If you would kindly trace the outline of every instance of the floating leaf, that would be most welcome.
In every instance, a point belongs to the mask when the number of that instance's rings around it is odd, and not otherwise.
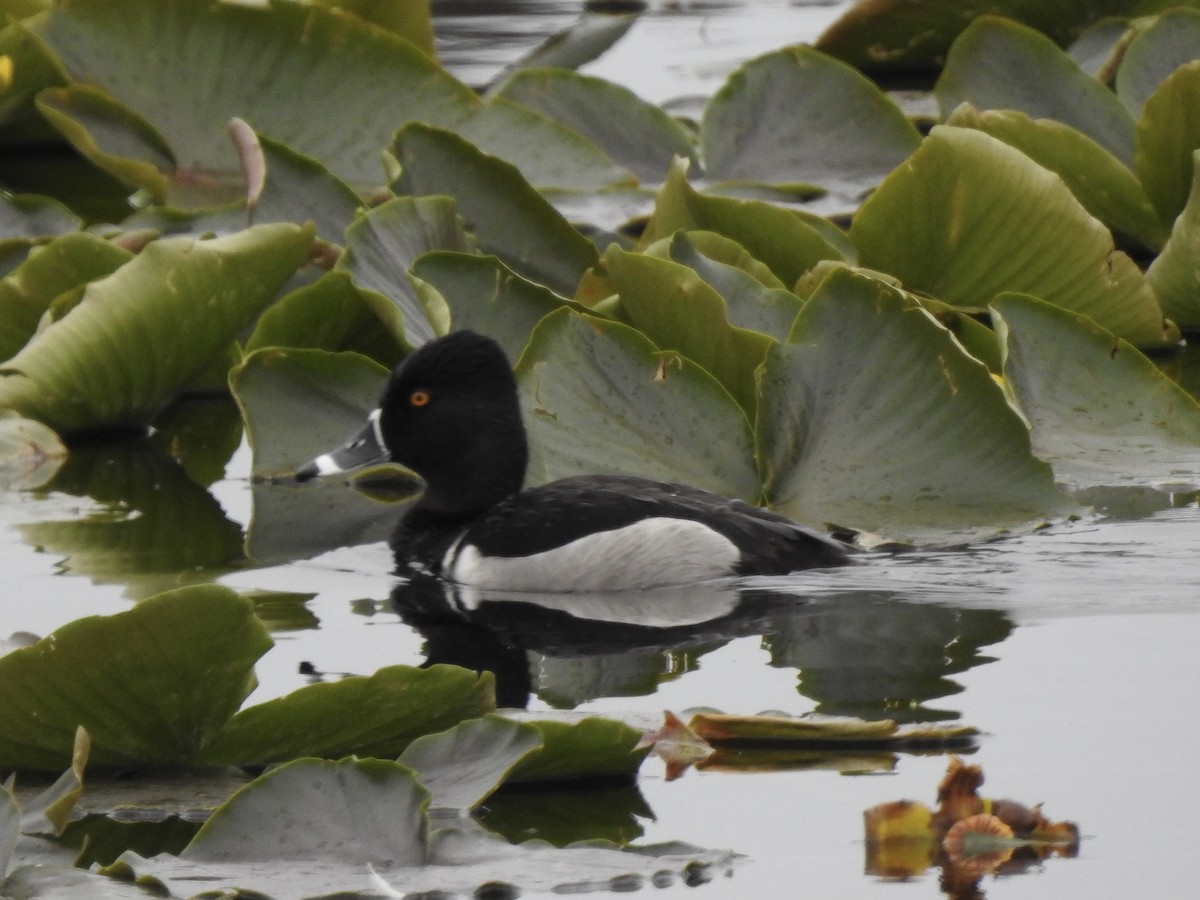
[[[213,863],[311,861],[390,867],[419,865],[425,861],[428,792],[416,781],[410,769],[383,759],[346,759],[336,762],[312,759],[299,759],[279,767],[248,784],[214,812],[180,856],[184,860]]]
[[[330,353],[322,350],[268,348],[252,352],[230,375],[230,387],[241,408],[253,454],[252,471],[257,475],[290,474],[301,464],[326,451],[360,429],[368,413],[375,408],[389,371],[374,361],[353,353]]]
[[[431,792],[431,807],[458,810],[469,810],[481,803],[503,782],[515,766],[542,746],[542,738],[538,728],[493,715],[460,722],[447,731],[419,737],[407,746],[397,761],[414,772],[422,785]]]
[[[626,88],[601,79],[561,69],[539,68],[521,70],[509,77],[495,89],[495,94],[533,109],[575,130],[600,148],[614,161],[632,171],[644,182],[657,183],[664,178],[675,155],[694,160],[695,152],[691,137],[684,127],[660,108],[643,100]]]
[[[620,294],[622,310],[636,327],[661,349],[676,351],[712,373],[751,416],[757,404],[756,369],[762,362],[771,339],[764,334],[730,326],[723,298],[693,270],[684,265],[642,254],[632,254],[611,246],[604,258],[612,283]]]
[[[434,32],[429,2],[387,2],[381,3],[376,0],[316,0],[314,4],[350,13],[368,22],[397,34],[432,57],[435,53]]]
[[[398,197],[365,213],[346,230],[346,252],[337,264],[337,269],[348,273],[360,290],[372,292],[387,301],[399,311],[405,339],[410,346],[417,346],[446,331],[446,324],[438,311],[427,308],[408,278],[408,271],[417,258],[432,250],[467,250],[470,245],[469,237],[465,234],[453,200],[445,196]],[[374,305],[382,319],[391,310]]]
[[[907,157],[920,143],[920,134],[888,96],[852,67],[809,47],[793,46],[753,59],[734,72],[706,107],[701,132],[707,178],[714,179],[745,179],[769,182],[850,182],[852,191],[875,183]]]
[[[586,9],[570,27],[552,35],[532,51],[506,68],[501,74],[501,80],[511,72],[533,68],[575,69],[597,58],[622,38],[638,19],[638,14],[598,12]]]
[[[1193,152],[1200,148],[1200,118],[1192,114],[1200,105],[1200,59],[1180,67],[1166,79],[1146,101],[1137,126],[1136,171],[1149,197],[1165,223],[1173,223],[1186,204],[1193,175]]]
[[[528,348],[516,367],[523,411],[531,442],[530,482],[538,484],[571,474],[611,472],[633,474],[694,485],[728,496],[754,500],[759,494],[759,479],[753,463],[753,440],[744,412],[711,375],[693,363],[676,355],[660,353],[646,337],[629,327],[562,310],[548,316],[534,331]]]
[[[478,238],[480,249],[496,255],[521,275],[546,285],[564,296],[572,296],[583,273],[597,261],[596,251],[591,242],[576,231],[537,193],[511,164],[486,154],[455,134],[412,123],[396,135],[395,152],[403,167],[398,187],[401,192],[415,196],[440,194],[453,197],[468,229]]]
[[[419,736],[442,731],[466,719],[482,715],[494,709],[492,676],[444,664],[422,669],[402,665],[382,668],[369,677],[353,676],[338,681],[308,685],[288,695],[247,708],[238,713],[205,752],[205,761],[219,764],[265,764],[306,756],[335,758],[353,754],[361,756],[394,757]]]
[[[1200,273],[1195,264],[1200,255],[1200,149],[1193,154],[1194,177],[1188,203],[1175,221],[1170,237],[1162,251],[1151,264],[1145,275],[1166,315],[1185,329],[1200,329]]]
[[[178,237],[156,241],[112,275],[89,285],[80,304],[34,339],[6,363],[0,383],[0,406],[13,408],[64,433],[91,428],[146,424],[198,375],[271,300],[304,259],[312,238],[312,229],[288,225],[264,225],[224,238],[202,242]]]
[[[0,197],[0,236],[6,243],[16,240],[30,240],[61,235],[78,231],[82,224],[80,219],[61,203],[48,197],[24,194],[14,195],[3,193]]]
[[[784,284],[790,285],[820,261],[828,259],[841,260],[845,256],[828,236],[802,215],[766,202],[709,196],[699,193],[688,184],[685,172],[686,164],[677,164],[670,172],[656,199],[654,212],[646,226],[641,240],[643,247],[672,236],[676,231],[706,230],[715,232],[736,241],[757,259],[763,261]]]
[[[840,268],[831,273],[801,311],[788,343],[771,346],[762,378],[758,436],[767,497],[772,507],[797,520],[816,524],[834,522],[897,536],[935,536],[992,525],[1010,525],[1064,513],[1071,507],[1054,487],[1049,467],[1031,455],[1027,430],[982,363],[965,354],[950,334],[916,303],[882,282]]]
[[[1137,179],[1129,169],[1091,139],[1067,125],[1048,119],[1035,120],[1016,110],[978,111],[964,103],[950,117],[947,124],[978,129],[1018,149],[1040,165],[1060,176],[1086,210],[1115,232],[1136,239],[1149,248],[1160,249],[1166,241],[1169,232]]]
[[[42,486],[52,479],[67,457],[68,450],[55,432],[36,420],[26,419],[9,411],[0,414],[0,488],[22,490],[34,489]]]
[[[639,747],[641,731],[617,720],[595,717],[588,717],[573,723],[533,719],[527,720],[541,735],[543,744],[540,750],[522,759],[508,778],[512,782],[543,782],[603,779],[618,777],[632,779],[648,751],[647,747]]]
[[[1078,487],[1110,485],[1200,486],[1200,405],[1133,347],[1087,319],[1049,306],[1031,297],[1004,294],[992,306],[1002,325],[1006,380],[1031,426],[1035,453],[1052,463],[1059,479]]]
[[[1162,12],[1148,27],[1138,31],[1125,48],[1115,78],[1115,90],[1135,120],[1140,117],[1147,100],[1169,76],[1181,66],[1200,58],[1200,9],[1181,7]]]
[[[265,630],[254,617],[251,604],[227,588],[207,585],[181,588],[147,600],[127,612],[106,617],[94,616],[73,621],[31,647],[15,650],[0,659],[0,699],[9,725],[0,736],[0,768],[58,771],[70,765],[76,728],[82,724],[92,738],[91,763],[102,767],[187,764],[197,758],[253,688],[253,663],[272,644]]]
[[[1126,255],[1115,251],[1110,231],[1088,214],[1061,180],[1014,148],[976,130],[938,126],[905,165],[895,171],[863,205],[852,222],[850,235],[859,248],[861,265],[898,277],[907,290],[923,292],[967,310],[982,310],[1001,291],[1030,292],[1055,305],[1085,314],[1132,342],[1147,346],[1172,341],[1176,334],[1164,326],[1162,314],[1141,273]]]
[[[1010,20],[983,15],[973,21],[955,41],[934,91],[944,118],[964,101],[980,109],[1017,109],[1035,119],[1055,119],[1087,135],[1124,164],[1132,167],[1134,155],[1134,131],[1132,119],[1116,95],[1086,74],[1047,36]]]
[[[431,252],[419,258],[412,268],[412,274],[433,287],[442,295],[450,311],[452,330],[471,329],[486,334],[499,342],[512,362],[519,358],[534,327],[545,315],[572,303],[544,286],[521,277],[496,257],[447,252]]]
[[[72,816],[73,809],[83,790],[83,778],[91,747],[90,737],[82,726],[76,729],[71,766],[50,786],[25,803],[21,810],[21,831],[25,834],[58,835],[65,829]],[[0,859],[0,877],[6,869],[4,863]]]

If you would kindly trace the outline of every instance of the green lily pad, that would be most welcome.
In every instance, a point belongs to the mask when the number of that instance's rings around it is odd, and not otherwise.
[[[640,730],[617,720],[592,716],[573,723],[549,720],[526,720],[541,734],[542,748],[521,760],[508,778],[513,782],[545,782],[619,778],[633,779],[650,747],[638,748],[642,735]]]
[[[362,428],[368,413],[375,408],[389,371],[376,362],[354,353],[335,353],[309,349],[266,348],[252,353],[230,373],[230,387],[242,411],[253,455],[252,471],[257,475],[277,475],[293,473],[297,466],[327,451]]]
[[[390,867],[419,865],[425,861],[429,794],[403,765],[380,759],[345,759],[337,762],[315,759],[297,759],[270,772],[244,787],[213,813],[180,856],[185,860],[211,863],[313,861]]]
[[[0,239],[6,244],[16,241],[29,241],[41,238],[52,237],[78,231],[82,224],[78,216],[61,203],[48,197],[36,195],[2,193],[0,197]]]
[[[694,271],[723,298],[730,325],[759,332],[784,341],[803,302],[797,295],[785,289],[773,273],[732,240],[711,232],[677,232],[669,243],[669,253],[672,260]],[[653,254],[653,247],[647,249],[647,253]]]
[[[1146,101],[1164,81],[1181,66],[1200,58],[1200,9],[1180,7],[1165,12],[1146,28],[1139,30],[1124,50],[1120,66],[1117,70],[1114,85],[1118,96],[1135,119],[1140,117]]]
[[[546,315],[572,302],[547,288],[520,276],[496,257],[447,252],[431,252],[418,259],[412,268],[412,274],[438,291],[448,305],[453,330],[468,328],[486,334],[498,341],[505,350],[510,360],[518,360],[527,343],[533,327]]]
[[[947,540],[951,534],[1026,523],[1069,511],[1072,507],[1055,488],[1050,468],[1031,454],[1028,430],[982,363],[964,353],[952,336],[915,302],[887,284],[845,269],[834,270],[809,300],[797,320],[788,343],[772,345],[763,371],[758,436],[767,498],[772,507],[797,520],[816,524],[834,522],[892,536]]]
[[[753,59],[734,72],[706,107],[701,132],[706,175],[713,180],[745,179],[769,182],[815,181],[820,184],[848,181],[858,189],[875,183],[905,159],[920,143],[920,134],[888,96],[852,67],[809,47],[793,46]]]
[[[1165,223],[1173,223],[1186,204],[1193,175],[1192,152],[1200,148],[1200,118],[1193,114],[1200,105],[1200,59],[1180,67],[1164,81],[1146,101],[1137,126],[1136,171],[1150,199]]]
[[[1195,264],[1200,255],[1200,149],[1193,153],[1194,176],[1188,203],[1175,221],[1170,237],[1162,251],[1147,270],[1146,276],[1166,315],[1185,329],[1200,329],[1200,273]]]
[[[715,232],[736,241],[757,259],[763,261],[784,284],[792,284],[821,260],[845,258],[830,234],[799,213],[761,201],[708,196],[697,191],[687,182],[685,161],[673,167],[657,196],[654,211],[642,235],[642,247],[670,237],[677,231],[705,230]]]
[[[162,136],[144,119],[100,89],[86,84],[73,84],[63,88],[47,89],[39,94],[36,101],[38,110],[85,158],[130,186],[145,190],[156,203],[165,203],[171,190],[171,179],[176,167],[175,158]]]
[[[1076,63],[1047,36],[1010,20],[983,15],[972,22],[954,42],[934,92],[944,118],[964,101],[980,109],[1017,109],[1035,119],[1046,118],[1062,122],[1090,137],[1122,163],[1132,167],[1134,156],[1134,121],[1118,98],[1104,86],[1080,70]]]
[[[1087,136],[1067,125],[1048,119],[1035,120],[1016,110],[979,111],[965,103],[953,112],[946,124],[980,130],[1018,149],[1040,165],[1060,176],[1087,211],[1115,232],[1137,240],[1150,249],[1162,249],[1169,233],[1140,183],[1130,170]]]
[[[1054,466],[1057,477],[1074,487],[1113,486],[1200,487],[1200,405],[1136,349],[1084,317],[1062,311],[1031,297],[1006,294],[993,303],[1005,352],[1005,379],[1031,426],[1035,452]]]
[[[106,617],[87,617],[68,624],[41,641],[0,658],[0,699],[9,725],[0,736],[0,768],[58,771],[70,765],[76,728],[82,724],[92,738],[91,764],[104,767],[184,764],[193,763],[254,687],[253,664],[272,643],[248,601],[221,586],[206,585],[174,590],[144,601],[129,611]]]
[[[270,301],[305,258],[312,238],[312,226],[262,225],[232,236],[205,241],[171,238],[154,242],[111,276],[89,285],[80,304],[32,340],[5,365],[0,383],[0,407],[11,407],[64,433],[112,426],[145,425],[203,370]]]
[[[83,778],[91,747],[91,740],[86,730],[80,726],[76,731],[70,767],[50,786],[28,801],[21,807],[21,832],[25,834],[59,835],[72,819],[72,812],[83,790]],[[4,861],[0,859],[0,875],[5,871]]]
[[[80,232],[66,234],[32,250],[27,259],[0,282],[0,358],[9,359],[25,345],[37,330],[39,323],[55,298],[65,292],[111,274],[132,258],[132,254],[96,236]]]
[[[535,68],[575,69],[597,58],[622,38],[638,19],[639,13],[595,11],[585,8],[579,18],[568,27],[550,36],[539,46],[506,68],[497,79],[502,82],[511,72]]]
[[[1139,345],[1156,345],[1176,339],[1140,271],[1126,255],[1115,251],[1111,233],[1082,207],[1061,179],[1010,146],[977,130],[937,126],[910,160],[888,178],[857,212],[850,230],[862,265],[899,278],[907,290],[923,292],[967,310],[983,310],[997,294],[1006,291],[1029,292],[1064,308],[1087,314],[1104,326]]]
[[[429,2],[387,2],[381,3],[376,0],[314,0],[314,4],[352,14],[370,23],[399,35],[431,57],[435,55],[434,32]]]
[[[432,250],[468,250],[472,243],[464,230],[453,199],[445,196],[397,197],[365,213],[346,230],[346,251],[337,264],[337,270],[348,272],[358,288],[390,301],[381,308],[378,303],[372,306],[383,319],[389,314],[388,305],[394,306],[399,313],[405,340],[410,346],[417,346],[448,330],[444,312],[428,308],[408,278],[408,271],[417,258]]]
[[[723,297],[693,270],[684,265],[642,254],[629,253],[612,246],[604,258],[611,281],[620,294],[622,309],[634,325],[661,349],[674,351],[707,369],[726,389],[751,417],[757,402],[756,368],[761,364],[771,340],[767,335],[730,325]]]
[[[478,238],[480,249],[496,255],[522,276],[545,285],[564,296],[572,296],[583,273],[597,261],[597,252],[589,240],[577,232],[522,176],[512,164],[487,154],[456,134],[413,123],[400,130],[395,139],[395,153],[403,168],[397,187],[400,192],[414,196],[444,195],[453,197],[468,229]]]
[[[353,351],[374,360],[387,368],[394,366],[403,356],[402,345],[367,304],[362,294],[346,271],[332,271],[324,274],[315,282],[295,290],[270,306],[260,317],[245,346],[245,353],[269,347],[324,350],[332,352]]]
[[[627,326],[563,310],[548,315],[536,329],[516,369],[523,411],[531,442],[530,483],[538,484],[575,474],[606,472],[632,474],[702,487],[727,496],[753,500],[759,496],[759,481],[753,458],[753,437],[744,412],[714,377],[694,363],[673,353],[661,353],[644,335]]]
[[[431,807],[455,810],[469,810],[483,802],[521,761],[542,747],[542,738],[538,728],[493,714],[459,723],[447,731],[419,737],[406,748],[397,761],[414,772],[422,785],[431,793]]]
[[[73,79],[98,86],[158,130],[182,165],[175,179],[209,182],[217,194],[239,187],[238,165],[225,133],[227,121],[237,115],[261,132],[329,165],[337,176],[360,191],[379,185],[385,178],[379,155],[397,126],[412,119],[449,126],[462,120],[479,104],[473,93],[405,39],[353,17],[307,4],[273,3],[266,7],[191,0],[129,0],[118,7],[103,0],[82,0],[57,6],[33,27]],[[295,100],[307,95],[339,98],[314,116]],[[128,47],[142,48],[131,56]]]
[[[616,162],[635,173],[641,181],[653,184],[663,180],[675,155],[695,161],[696,153],[691,136],[683,126],[659,107],[645,101],[626,88],[601,79],[558,68],[520,69],[495,88],[494,94],[533,109],[571,128],[590,140]]]
[[[266,764],[307,756],[337,758],[352,754],[360,756],[395,757],[416,738],[444,730],[464,720],[477,717],[494,710],[493,677],[452,666],[438,665],[425,669],[402,666],[386,667],[369,676],[352,676],[339,681],[308,685],[288,695],[240,710],[207,749],[204,761],[219,764]]]
[[[21,25],[10,21],[6,9],[5,27],[0,30],[0,56],[8,57],[11,62],[10,76],[0,88],[0,121],[3,125],[3,137],[0,142],[6,145],[34,143],[45,140],[46,132],[53,133],[39,116],[34,106],[34,99],[41,90],[63,84],[64,78],[53,56],[39,42],[29,40]]]

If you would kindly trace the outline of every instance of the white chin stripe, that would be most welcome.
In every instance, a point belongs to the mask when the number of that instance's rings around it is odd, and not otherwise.
[[[316,474],[322,476],[341,473],[347,470],[337,464],[330,453],[318,457],[312,461],[312,465],[316,468]]]
[[[479,588],[503,591],[558,592],[591,592],[624,591],[700,582],[731,575],[740,554],[734,543],[699,522],[663,517],[643,520],[622,528],[586,535],[557,548],[525,557],[487,557],[470,543],[451,547],[443,561],[443,575],[450,581]]]

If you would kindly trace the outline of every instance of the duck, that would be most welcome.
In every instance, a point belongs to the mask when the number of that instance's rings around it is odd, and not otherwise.
[[[700,583],[735,576],[782,574],[847,564],[850,555],[841,543],[769,510],[694,487],[623,474],[579,475],[525,488],[529,450],[514,371],[501,346],[488,336],[464,329],[430,340],[407,355],[390,374],[379,401],[360,431],[338,448],[317,457],[294,471],[297,482],[346,473],[367,465],[390,461],[405,466],[423,479],[424,489],[401,519],[390,541],[399,567],[479,590],[526,592],[621,592]]]

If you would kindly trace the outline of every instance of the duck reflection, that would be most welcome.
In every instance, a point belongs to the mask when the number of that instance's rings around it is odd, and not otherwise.
[[[398,584],[391,599],[401,618],[425,638],[426,665],[449,663],[495,674],[498,705],[524,708],[534,694],[552,706],[569,708],[599,697],[644,695],[700,664],[701,657],[739,637],[760,636],[774,666],[798,670],[798,692],[816,702],[820,713],[915,722],[957,718],[957,711],[929,708],[924,704],[962,690],[950,677],[989,660],[979,649],[1005,639],[1013,625],[1000,610],[962,609],[908,602],[892,592],[866,591],[817,596],[751,588],[734,579],[646,591],[599,594],[543,594],[482,591],[419,575]]]

